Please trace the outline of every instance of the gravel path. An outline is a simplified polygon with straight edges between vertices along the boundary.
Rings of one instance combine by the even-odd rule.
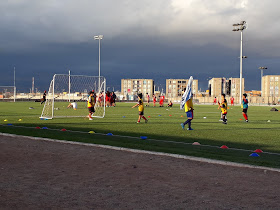
[[[35,140],[24,137],[12,137],[0,135],[0,209],[280,209],[280,173],[274,171],[240,167],[227,166],[162,156],[135,153],[102,148]]]

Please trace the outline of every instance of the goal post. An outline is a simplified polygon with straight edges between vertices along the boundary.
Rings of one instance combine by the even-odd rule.
[[[16,100],[16,87],[14,86],[0,86],[0,101],[11,101],[15,102]]]
[[[45,103],[43,108],[42,113],[40,118],[44,119],[48,119],[68,117],[86,117],[88,114],[87,102],[90,91],[94,91],[96,95],[95,112],[92,117],[101,118],[105,117],[105,100],[106,80],[104,77],[79,75],[61,74],[55,74],[51,80]],[[68,107],[72,103],[77,103],[77,108]]]

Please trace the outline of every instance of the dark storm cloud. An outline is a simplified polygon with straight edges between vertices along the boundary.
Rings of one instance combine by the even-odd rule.
[[[0,2],[0,71],[3,76],[0,80],[0,84],[11,85],[13,78],[13,67],[16,66],[17,72],[17,83],[21,89],[28,89],[31,84],[31,78],[35,76],[35,86],[41,90],[46,89],[54,73],[68,73],[69,68],[75,74],[98,75],[98,42],[93,40],[93,35],[103,34],[101,55],[102,61],[101,70],[103,75],[107,77],[109,86],[120,87],[120,78],[153,78],[158,86],[164,86],[166,78],[184,78],[192,75],[199,80],[199,86],[203,89],[207,89],[207,78],[212,77],[239,77],[239,59],[240,33],[232,32],[232,24],[244,19],[249,23],[248,28],[244,33],[244,53],[249,57],[244,63],[244,73],[246,84],[246,89],[260,89],[260,83],[255,81],[260,80],[257,68],[264,65],[269,67],[268,74],[279,74],[278,68],[280,51],[278,37],[280,26],[277,7],[279,3],[271,0],[267,1],[254,0],[233,0],[229,1],[217,0],[213,1],[195,0],[153,0],[131,1],[127,0],[113,1],[114,0],[95,1],[83,0],[78,2],[73,0],[65,1],[15,1]]]

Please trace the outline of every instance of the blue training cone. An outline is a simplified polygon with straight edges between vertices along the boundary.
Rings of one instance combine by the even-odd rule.
[[[248,156],[254,157],[258,157],[260,156],[256,153],[253,153]]]
[[[143,140],[147,139],[147,136],[141,136],[139,137]]]
[[[43,127],[40,129],[49,129],[47,127]]]
[[[113,134],[111,133],[107,133],[108,136],[113,136]]]

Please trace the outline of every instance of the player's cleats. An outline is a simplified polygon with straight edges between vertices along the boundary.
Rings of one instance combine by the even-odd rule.
[[[223,124],[227,124],[227,122],[223,122]]]
[[[186,130],[193,130],[195,129],[189,128]]]
[[[182,129],[185,129],[185,126],[182,122],[181,125]]]
[[[137,124],[141,122],[137,121]]]
[[[223,119],[218,120],[221,121],[223,121]]]
[[[246,123],[248,123],[248,120],[245,120]]]
[[[148,123],[148,120],[146,118],[145,123]]]
[[[89,118],[89,120],[94,120],[91,118]]]

